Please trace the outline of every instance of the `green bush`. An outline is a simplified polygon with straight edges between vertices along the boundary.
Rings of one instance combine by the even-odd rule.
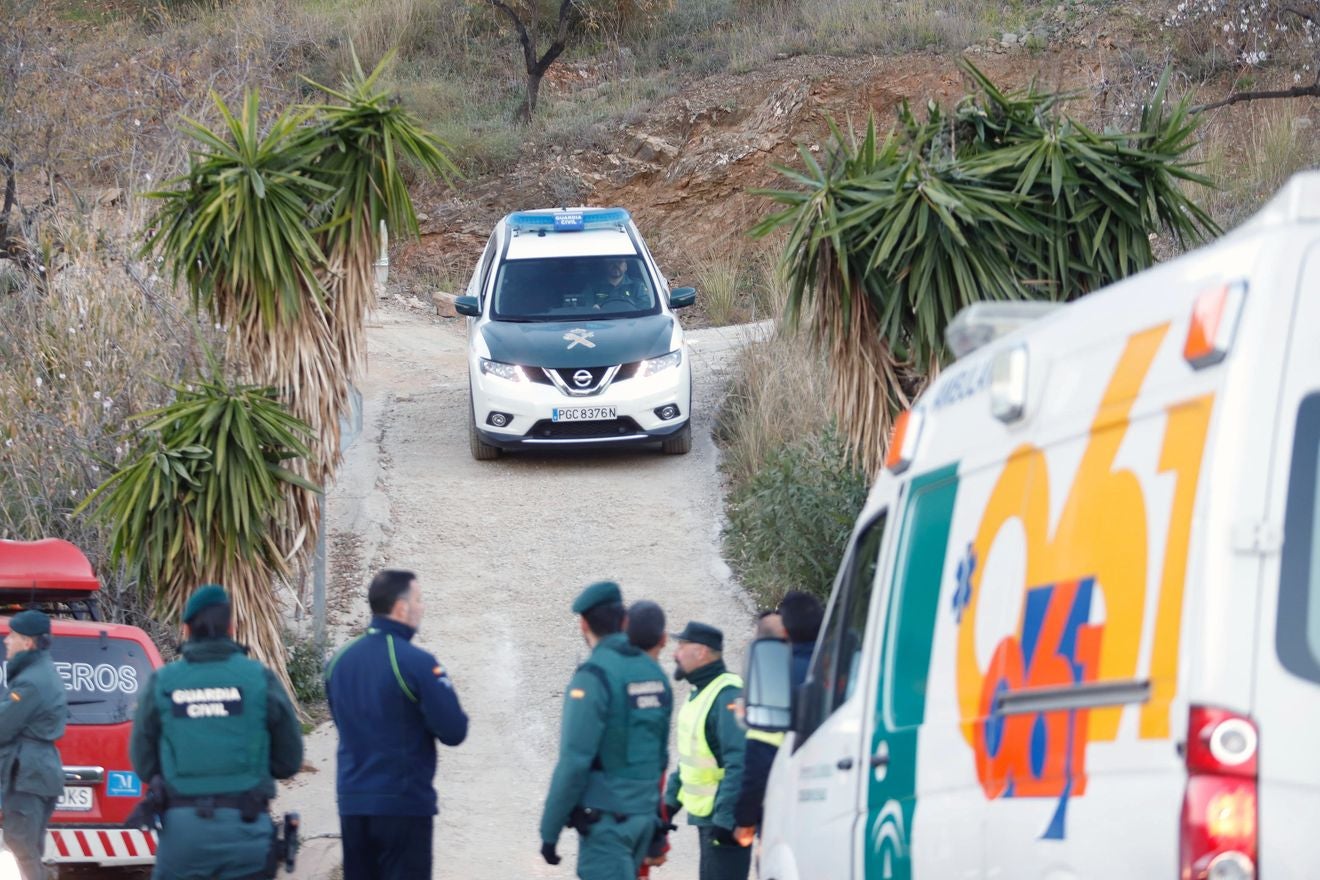
[[[288,646],[287,659],[287,670],[297,702],[306,709],[325,700],[324,669],[327,651],[324,644],[311,637],[297,638],[287,633],[285,642]]]
[[[746,586],[762,604],[771,604],[788,589],[804,589],[826,599],[854,521],[865,501],[867,488],[863,473],[851,463],[842,440],[832,426],[817,435],[785,445],[768,455],[762,467],[731,494],[728,506],[728,522],[724,536],[726,555]]]

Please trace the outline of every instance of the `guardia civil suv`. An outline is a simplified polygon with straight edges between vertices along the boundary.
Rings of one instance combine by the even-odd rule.
[[[670,290],[628,212],[620,207],[529,210],[508,215],[498,223],[456,309],[468,318],[471,407],[470,448],[476,460],[492,459],[509,449],[657,444],[668,454],[686,454],[691,446],[691,368],[683,330],[673,310],[693,304],[696,293],[691,287]]]

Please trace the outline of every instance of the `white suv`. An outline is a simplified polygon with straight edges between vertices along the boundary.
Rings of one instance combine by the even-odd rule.
[[[509,214],[498,223],[456,309],[468,318],[471,409],[470,448],[475,459],[494,459],[506,448],[660,444],[667,454],[684,454],[691,448],[691,369],[683,332],[673,310],[694,303],[694,288],[670,289],[627,211],[621,208],[577,208],[526,211]]]

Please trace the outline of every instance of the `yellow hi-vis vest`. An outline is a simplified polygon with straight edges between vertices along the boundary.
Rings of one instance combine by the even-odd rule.
[[[677,738],[680,786],[678,797],[680,803],[693,817],[708,817],[714,812],[715,798],[720,782],[725,775],[708,743],[705,732],[707,717],[719,693],[729,686],[741,688],[744,682],[737,674],[724,672],[691,697],[679,712]]]
[[[770,732],[748,728],[746,736],[747,739],[766,743],[775,748],[781,747],[786,735],[782,732]]]

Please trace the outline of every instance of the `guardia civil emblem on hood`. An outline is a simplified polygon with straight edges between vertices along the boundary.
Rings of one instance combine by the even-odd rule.
[[[567,331],[562,338],[569,343],[568,350],[571,350],[579,344],[589,348],[594,348],[596,344],[588,340],[596,335],[591,331],[584,328],[577,328]]]

